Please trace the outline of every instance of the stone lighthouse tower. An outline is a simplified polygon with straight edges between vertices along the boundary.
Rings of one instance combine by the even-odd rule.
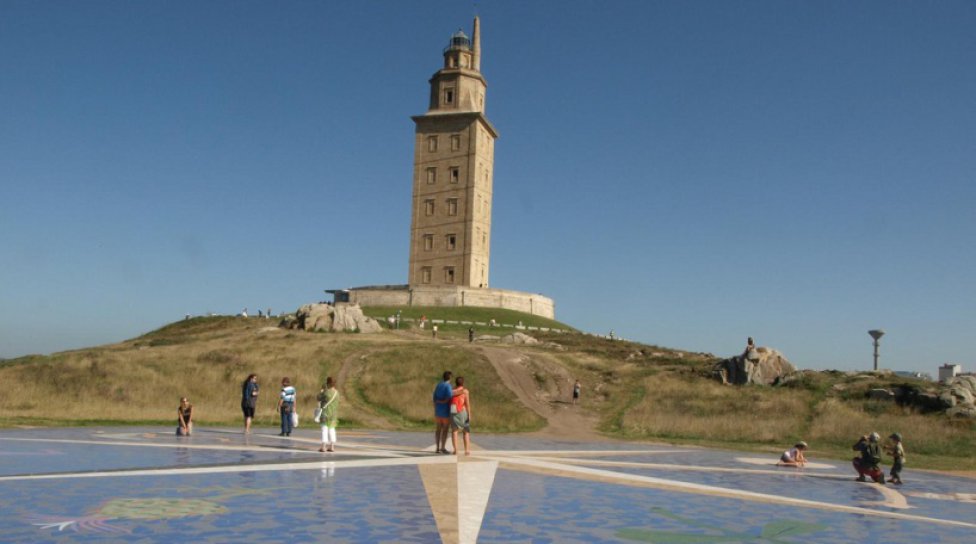
[[[443,53],[443,67],[430,78],[429,110],[424,114],[412,117],[416,125],[415,132],[411,237],[408,281],[410,286],[453,287],[488,287],[489,273],[494,142],[498,134],[485,115],[486,82],[480,71],[480,20],[475,17],[471,39],[460,30],[453,34]]]

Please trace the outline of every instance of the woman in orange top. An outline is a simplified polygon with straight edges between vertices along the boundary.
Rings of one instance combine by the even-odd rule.
[[[463,438],[465,450],[465,455],[470,455],[470,416],[471,412],[470,397],[469,391],[464,386],[464,378],[460,376],[456,378],[456,386],[453,391],[453,397],[451,403],[452,431],[452,442],[455,456],[458,451],[458,432],[463,430]]]

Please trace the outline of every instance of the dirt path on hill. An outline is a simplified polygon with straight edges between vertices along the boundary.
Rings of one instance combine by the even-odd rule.
[[[483,355],[491,364],[505,386],[513,392],[524,406],[546,420],[547,424],[542,430],[527,434],[535,437],[593,441],[608,440],[596,432],[597,418],[586,413],[581,406],[572,405],[572,388],[575,378],[565,367],[552,359],[550,355],[534,350],[522,350],[518,346],[504,347],[447,340],[458,346]],[[357,393],[357,383],[364,366],[362,362],[376,352],[375,348],[351,354],[343,360],[337,379],[345,395],[356,404],[356,419],[366,427],[384,430],[396,428],[386,418],[372,410],[368,402]],[[414,340],[418,335],[405,331],[394,331],[397,336]]]
[[[547,355],[537,352],[524,352],[516,348],[491,347],[482,345],[469,348],[485,356],[499,375],[504,385],[515,393],[520,402],[547,421],[546,427],[529,435],[542,437],[594,441],[606,439],[594,431],[597,421],[594,417],[585,415],[580,406],[573,406],[571,397],[574,378],[564,366],[553,361]],[[536,373],[545,378],[537,380]]]
[[[344,359],[337,376],[337,380],[345,395],[356,403],[356,413],[355,420],[369,428],[384,430],[390,430],[395,428],[388,420],[372,411],[368,402],[357,393],[357,384],[359,376],[363,369],[363,361],[373,354],[374,350],[354,353]]]

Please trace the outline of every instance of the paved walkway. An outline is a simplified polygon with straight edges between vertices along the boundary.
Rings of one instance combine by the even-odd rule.
[[[631,444],[566,442],[508,435],[476,435],[474,455],[460,457],[432,454],[432,433],[357,432],[340,430],[338,453],[319,454],[314,429],[302,429],[290,438],[280,438],[263,429],[248,437],[229,429],[198,429],[192,437],[178,438],[159,428],[69,428],[0,431],[0,534],[3,542],[228,542],[232,541],[297,542],[770,542],[976,542],[976,481],[905,470],[906,485],[898,487],[853,482],[853,471],[843,463],[820,463],[801,470],[774,467],[775,459],[715,450]]]

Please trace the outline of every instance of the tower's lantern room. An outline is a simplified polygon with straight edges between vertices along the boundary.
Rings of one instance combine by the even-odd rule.
[[[444,61],[443,66],[430,80],[431,90],[429,110],[443,112],[484,112],[484,99],[487,84],[480,71],[480,21],[475,17],[471,39],[460,29],[451,35],[448,45],[443,50]]]
[[[444,49],[444,68],[448,69],[457,68],[470,68],[473,64],[473,54],[471,46],[471,41],[463,31],[459,30],[453,34],[450,40],[450,44]]]

